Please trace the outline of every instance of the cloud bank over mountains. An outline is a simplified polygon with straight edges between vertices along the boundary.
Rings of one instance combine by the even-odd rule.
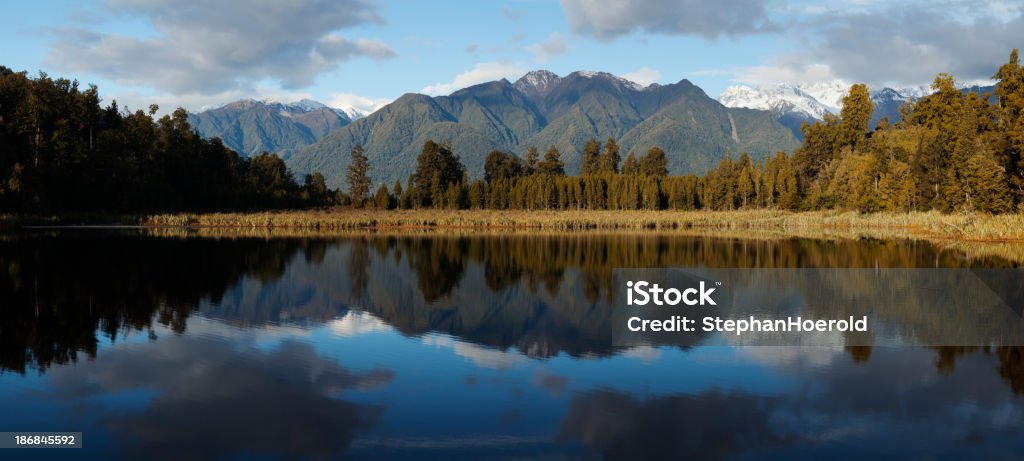
[[[99,0],[83,2],[64,24],[58,20],[34,33],[44,38],[42,68],[91,80],[98,77],[121,87],[108,92],[135,109],[156,102],[163,106],[184,106],[193,110],[242,98],[318,99],[365,114],[411,90],[439,96],[477,83],[519,76],[533,68],[546,67],[565,73],[587,68],[611,71],[644,85],[693,77],[714,92],[736,84],[756,86],[842,81],[867,83],[874,87],[902,87],[928,84],[938,72],[948,72],[965,82],[987,80],[1012,48],[1024,45],[1019,31],[1024,29],[1024,4],[1018,1],[914,0],[891,2],[864,0],[822,3],[797,0],[561,0],[557,3],[512,3],[461,9],[390,5],[376,0],[324,0],[208,2],[200,0]]]
[[[729,0],[718,2],[655,0],[615,1],[581,0],[561,0],[570,29],[578,35],[609,41],[632,34],[686,35],[716,40],[755,34],[791,36],[794,43],[791,51],[770,56],[766,62],[718,70],[736,82],[759,85],[783,83],[821,82],[839,79],[881,85],[917,85],[928,82],[939,72],[948,72],[963,80],[983,80],[992,77],[995,63],[1003,62],[1010,49],[1024,45],[1020,31],[1024,29],[1024,4],[1017,2],[977,2],[954,0],[938,2],[913,1],[895,2],[854,1],[826,5],[766,0]]]
[[[69,72],[86,72],[102,75],[120,83],[151,86],[173,94],[213,94],[240,88],[253,88],[264,80],[274,80],[286,91],[306,88],[321,74],[337,68],[342,62],[358,57],[380,60],[396,58],[396,53],[383,41],[342,36],[337,31],[369,24],[382,24],[386,22],[373,4],[359,0],[325,1],[321,0],[222,2],[167,0],[112,0],[100,5],[100,13],[110,20],[134,21],[151,25],[153,33],[134,35],[101,32],[77,27],[60,30],[45,62]]]

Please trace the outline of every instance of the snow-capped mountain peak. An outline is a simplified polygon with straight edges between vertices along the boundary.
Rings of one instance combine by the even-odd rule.
[[[329,107],[317,101],[306,98],[299,101],[290,103],[283,104],[287,107],[293,108],[309,112]]]
[[[782,121],[800,121],[821,120],[829,113],[837,115],[841,112],[843,98],[847,95],[850,85],[839,80],[809,84],[782,84],[761,87],[739,86],[728,87],[718,98],[720,103],[728,107],[740,107],[772,111]],[[873,119],[887,118],[898,121],[900,108],[905,102],[918,100],[935,92],[929,85],[920,85],[896,88],[886,87],[870,89],[870,97],[874,105]],[[993,82],[987,81],[957,82],[957,89],[983,94],[991,91]]]
[[[806,83],[801,83],[796,85],[802,92],[810,96],[820,103],[834,110],[836,114],[842,106],[842,99],[849,93],[850,84],[844,81],[835,80],[830,82]]]
[[[556,74],[547,70],[535,70],[529,72],[516,81],[514,85],[519,86],[528,86],[539,89],[545,89],[557,83],[562,79]]]
[[[290,117],[297,116],[326,109],[331,111],[344,119],[353,120],[363,115],[350,110],[346,110],[332,107],[315,100],[305,98],[298,101],[290,102],[275,101],[271,99],[267,99],[262,102],[278,110],[282,116]]]
[[[919,96],[914,93],[893,89],[887,87],[880,90],[872,91],[870,93],[871,101],[896,101],[901,102],[919,98],[924,95]]]
[[[727,88],[719,97],[719,102],[728,107],[742,107],[772,111],[778,116],[794,114],[821,120],[826,113],[839,114],[842,107],[842,100],[848,94],[850,84],[837,80],[829,82],[788,84],[761,87],[735,86]],[[928,85],[900,88],[891,88],[887,87],[870,91],[871,97],[877,108],[884,104],[894,108],[906,101],[919,99],[934,92]],[[972,85],[960,84],[961,88],[968,88]]]
[[[529,72],[515,82],[512,86],[520,91],[527,94],[534,94],[543,95],[560,82],[561,78],[556,74],[547,70],[535,70]]]
[[[626,89],[636,91],[641,91],[648,87],[619,76],[605,72],[583,71],[578,71],[569,75],[574,75],[585,78],[604,78],[614,83],[621,89]]]
[[[924,85],[909,86],[897,88],[894,90],[906,99],[918,99],[933,94],[935,91],[929,83]],[[963,90],[969,90],[973,88],[984,88],[993,86],[998,82],[991,80],[983,80],[957,81],[956,88]]]
[[[526,94],[537,96],[542,96],[546,94],[553,88],[564,80],[570,78],[601,79],[610,82],[620,90],[642,91],[655,85],[646,86],[606,72],[580,71],[574,72],[564,77],[560,77],[556,74],[547,70],[535,70],[527,73],[512,84],[515,88]]]
[[[285,102],[272,98],[254,99],[256,98],[243,98],[237,100],[211,107],[211,108],[232,107],[250,107],[255,105],[276,106],[280,106],[295,111],[309,112],[326,106],[321,103],[309,99],[305,99],[294,102]]]
[[[781,84],[769,87],[730,86],[719,97],[719,102],[728,107],[741,107],[771,111],[777,115],[796,113],[817,119],[822,119],[826,113],[838,113],[836,106],[822,102],[808,91],[808,85],[800,85]],[[828,87],[814,87],[809,89],[823,97],[832,98]]]

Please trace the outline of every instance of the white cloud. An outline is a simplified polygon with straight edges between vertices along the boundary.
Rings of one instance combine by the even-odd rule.
[[[765,0],[726,0],[715,2],[700,0],[561,0],[562,8],[574,33],[593,36],[603,40],[609,40],[638,31],[675,35],[692,35],[713,39],[722,36],[742,35],[774,30],[776,26],[768,19]]]
[[[791,60],[790,67],[796,67],[801,62],[818,62],[829,66],[833,73],[847,80],[872,84],[895,84],[910,85],[930,82],[939,72],[948,72],[960,79],[975,80],[991,77],[1002,63],[1006,62],[1010,50],[1021,45],[1021,32],[1024,28],[1024,16],[1019,9],[995,9],[977,8],[972,2],[952,6],[948,9],[920,8],[913,5],[887,5],[857,14],[827,15],[813,20],[808,26],[817,31],[810,47]],[[1008,16],[992,11],[1005,11]]]
[[[782,82],[799,82],[812,83],[838,80],[867,83],[872,86],[910,86],[930,83],[939,72],[949,72],[961,81],[987,81],[1007,58],[1011,49],[1021,45],[1020,30],[1024,30],[1024,10],[1018,5],[1003,2],[980,5],[975,2],[951,0],[938,9],[920,1],[906,3],[874,2],[851,5],[833,5],[825,11],[794,18],[792,28],[799,45],[787,53],[775,56],[763,65],[731,69],[732,81],[758,85],[769,85]]]
[[[504,61],[477,63],[473,69],[459,74],[450,83],[438,83],[424,87],[420,92],[432,96],[449,94],[457,90],[480,83],[519,76],[528,71],[521,64]]]
[[[568,50],[564,37],[557,32],[552,32],[543,42],[535,43],[529,46],[527,50],[532,53],[536,62],[541,63],[545,62],[551,57],[565,53]]]
[[[451,348],[456,355],[464,358],[479,367],[493,369],[504,370],[520,366],[527,362],[527,358],[519,353],[502,351],[481,346],[467,342],[456,340],[449,336],[432,334],[422,337],[423,344],[440,348]]]
[[[1021,15],[1024,10],[1024,6],[1016,2],[1012,2],[992,1],[982,6],[984,9],[985,5],[994,15],[1001,17],[1015,17]]]
[[[838,80],[827,64],[815,64],[786,64],[743,67],[732,70],[732,81],[757,86],[769,86],[781,83],[809,83],[826,82]]]
[[[812,346],[808,347],[786,346],[779,347],[773,346],[736,346],[737,358],[744,359],[749,359],[756,363],[774,366],[780,368],[789,367],[795,365],[809,365],[817,367],[826,367],[845,353],[841,347],[834,347]]]
[[[662,77],[659,71],[645,67],[643,67],[635,71],[627,73],[621,75],[621,77],[639,84],[646,86],[659,81]]]
[[[1006,59],[1011,49],[1022,46],[1020,30],[1024,30],[1024,3],[1017,1],[978,2],[967,0],[944,0],[937,5],[929,0],[909,0],[902,2],[855,0],[817,5],[767,0],[726,0],[719,2],[696,0],[560,0],[571,32],[607,41],[631,34],[687,35],[713,40],[723,37],[768,33],[790,45],[785,53],[768,57],[762,64],[749,67],[726,69],[734,81],[759,85],[795,81],[813,83],[837,80],[868,83],[873,86],[910,86],[930,83],[937,73],[948,72],[964,82],[988,79]]]
[[[269,0],[253,0],[234,2],[204,2],[197,0],[110,0],[99,11],[107,16],[121,16],[150,23],[156,33],[153,37],[136,37],[79,29],[61,30],[46,59],[46,64],[61,71],[76,72],[93,72],[123,84],[147,86],[179,95],[192,93],[212,95],[236,89],[247,89],[270,78],[288,90],[309,86],[319,74],[336,69],[342,61],[361,56],[376,59],[389,59],[396,55],[387,44],[374,40],[345,38],[337,34],[338,30],[368,24],[378,24],[384,22],[371,4],[361,0],[326,2],[319,0],[299,0],[288,2]]]

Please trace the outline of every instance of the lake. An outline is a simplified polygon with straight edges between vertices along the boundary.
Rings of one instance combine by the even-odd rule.
[[[1024,451],[1024,346],[1015,345],[844,346],[842,340],[830,346],[736,346],[710,340],[682,346],[617,346],[611,332],[616,268],[1016,268],[1018,251],[975,252],[913,240],[760,238],[618,233],[356,234],[329,237],[208,237],[181,231],[91,230],[32,230],[0,238],[0,431],[82,431],[84,449],[0,450],[1,459],[709,459],[1019,459]],[[928,305],[881,307],[877,313],[894,332],[972,330],[972,317],[930,315]],[[1000,320],[998,335],[1022,334],[1021,325]]]

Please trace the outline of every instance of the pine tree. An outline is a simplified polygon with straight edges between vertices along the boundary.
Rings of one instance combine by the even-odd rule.
[[[411,175],[407,182],[407,187],[403,189],[401,194],[399,197],[399,208],[404,209],[410,209],[414,207],[416,203],[414,196],[414,191],[415,191]]]
[[[953,146],[948,162],[944,169],[945,177],[941,186],[942,190],[941,200],[943,208],[949,211],[962,208],[974,209],[971,198],[973,178],[967,173],[968,163],[978,150],[977,133],[978,122],[975,112],[969,108],[965,108],[961,110],[962,116],[956,125],[957,132],[951,137]]]
[[[640,173],[644,175],[656,177],[664,177],[668,175],[667,160],[665,153],[661,148],[655,146],[650,148],[646,154],[640,159],[639,166]]]
[[[537,169],[538,173],[547,175],[564,176],[564,162],[561,161],[561,157],[559,152],[555,146],[551,145],[545,154],[543,161],[538,164]]]
[[[779,190],[778,204],[779,208],[792,210],[797,208],[799,201],[799,194],[797,174],[793,167],[788,163],[779,169],[777,182]]]
[[[622,174],[627,175],[635,175],[640,174],[640,167],[638,162],[632,150],[627,156],[625,161],[623,163],[622,170]]]
[[[368,175],[369,167],[369,162],[361,145],[357,145],[353,147],[351,154],[351,159],[348,170],[347,181],[349,188],[349,196],[356,207],[362,207],[368,195],[371,183],[371,179]]]
[[[487,190],[486,189],[486,183],[478,180],[471,183],[468,192],[469,206],[474,209],[481,209],[485,207],[486,203]]]
[[[351,206],[352,202],[349,196],[340,189],[335,192],[334,202],[336,205],[346,207]]]
[[[1017,49],[1013,49],[1008,62],[1001,66],[993,78],[999,81],[994,92],[998,99],[997,106],[997,112],[1000,132],[1004,134],[1006,140],[1005,146],[999,156],[1000,162],[1006,170],[1006,174],[1017,195],[1017,201],[1024,201],[1024,68],[1021,67]]]
[[[873,155],[854,152],[840,158],[836,163],[830,176],[830,180],[823,194],[816,197],[816,201],[808,204],[807,207],[822,208],[829,208],[838,207],[856,209],[863,212],[877,211],[882,205],[878,188],[877,172],[878,168],[877,157]]]
[[[618,146],[613,138],[609,137],[605,143],[603,151],[599,160],[599,171],[605,173],[612,173],[614,174],[619,172],[619,163],[621,159]]]
[[[808,185],[815,181],[819,174],[836,155],[838,151],[839,140],[838,136],[840,124],[839,119],[833,115],[825,114],[823,122],[816,122],[812,125],[804,124],[801,129],[805,141],[793,153],[794,169],[800,183]]]
[[[936,92],[921,99],[915,104],[912,120],[929,128],[937,129],[939,133],[946,134],[958,132],[958,125],[963,109],[963,94],[957,87],[954,79],[950,74],[942,73],[936,77],[930,87]]]
[[[840,147],[846,146],[856,150],[863,142],[870,129],[869,123],[874,110],[874,106],[866,84],[855,84],[850,87],[849,93],[843,99],[843,106],[840,113],[840,121],[838,139]]]
[[[378,189],[375,195],[374,202],[375,208],[384,210],[392,208],[391,203],[392,201],[387,186],[382,184]]]
[[[945,149],[948,142],[945,136],[939,134],[934,130],[928,130],[928,136],[921,139],[921,146],[912,159],[912,167],[915,178],[915,182],[918,186],[916,201],[922,209],[940,208],[945,204],[940,190],[942,185],[947,179],[948,154]]]
[[[661,209],[663,208],[662,199],[663,194],[660,188],[661,185],[657,179],[650,177],[644,179],[642,186],[642,190],[643,208],[650,210]]]
[[[525,164],[523,170],[524,170],[523,174],[528,176],[534,174],[536,171],[539,160],[539,153],[536,147],[530,146],[527,150],[525,157]]]
[[[444,181],[440,170],[435,170],[431,176],[431,178],[428,183],[429,187],[429,195],[430,199],[428,205],[434,208],[443,208],[445,205],[445,199],[449,184]]]
[[[998,83],[995,90],[999,105],[1006,112],[1005,116],[1010,119],[1015,119],[1020,116],[1024,115],[1024,71],[1020,64],[1018,49],[1013,49],[1007,63],[1002,65],[993,77]]]
[[[447,189],[443,196],[443,206],[448,209],[465,209],[468,205],[467,189],[461,183],[449,183]]]
[[[328,190],[326,185],[324,176],[319,171],[306,175],[303,188],[305,193],[307,194],[308,200],[314,204],[320,205],[324,203],[326,199]]]
[[[431,207],[429,206],[443,206],[449,184],[460,183],[465,175],[465,168],[461,163],[458,156],[453,153],[449,147],[438,144],[432,140],[428,140],[417,158],[417,167],[410,179],[410,187],[413,191],[413,198],[416,206]]]
[[[600,169],[600,156],[601,144],[595,139],[592,138],[585,143],[581,160],[581,175],[589,175],[596,174]]]
[[[880,197],[882,206],[889,211],[902,212],[912,211],[914,207],[914,198],[917,187],[910,166],[899,160],[889,162],[887,170],[882,176],[879,183]]]
[[[706,193],[709,195],[706,201],[712,209],[725,210],[731,210],[736,208],[737,204],[737,193],[736,191],[739,173],[737,170],[738,163],[732,160],[731,155],[727,152],[718,166],[706,175]]]
[[[754,190],[755,186],[753,180],[750,170],[744,165],[737,180],[737,194],[739,195],[740,207],[745,209],[748,207],[748,203],[754,198]]]
[[[292,192],[298,189],[283,161],[277,156],[265,151],[260,155],[250,158],[247,174],[249,182],[254,185],[254,194],[262,206],[277,208],[287,206]]]
[[[1002,169],[992,156],[983,150],[979,150],[969,158],[965,169],[967,201],[966,205],[970,209],[996,213],[1011,211],[1013,206],[1012,196]]]
[[[522,175],[523,169],[519,158],[509,154],[496,150],[488,154],[485,160],[485,181],[490,182],[497,179],[509,179]]]

